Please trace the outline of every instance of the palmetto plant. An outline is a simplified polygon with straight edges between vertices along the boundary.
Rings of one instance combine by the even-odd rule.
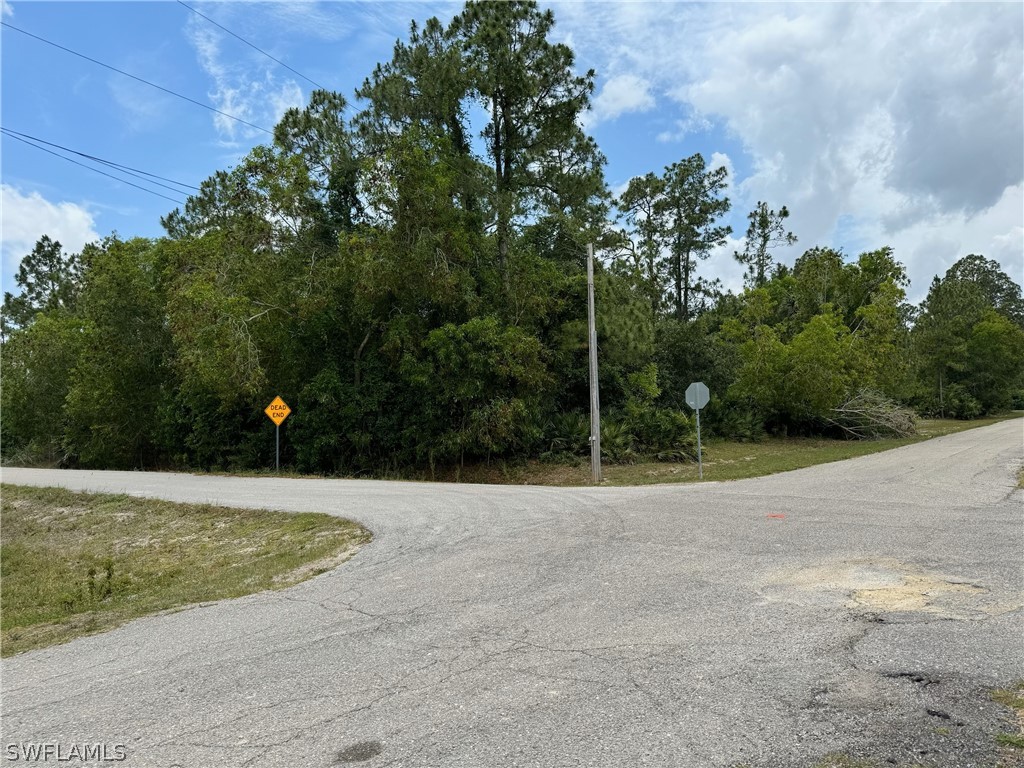
[[[589,418],[584,414],[575,412],[556,413],[548,423],[545,433],[545,441],[548,445],[548,452],[553,455],[564,453],[574,455],[586,455],[589,450],[590,425]]]
[[[621,463],[633,463],[639,456],[634,448],[635,439],[622,422],[606,419],[601,422],[601,451],[602,457],[612,462]]]

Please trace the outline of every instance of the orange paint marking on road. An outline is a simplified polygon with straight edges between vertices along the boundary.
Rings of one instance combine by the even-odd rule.
[[[786,514],[777,513],[770,513],[765,516],[770,519],[784,519]]]

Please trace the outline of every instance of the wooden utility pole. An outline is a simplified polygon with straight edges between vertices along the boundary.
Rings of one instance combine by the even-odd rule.
[[[597,338],[595,312],[593,255],[593,244],[588,244],[587,272],[588,282],[588,318],[589,340],[590,384],[591,421],[591,451],[592,477],[594,484],[602,483],[600,435],[600,407],[598,381]]]

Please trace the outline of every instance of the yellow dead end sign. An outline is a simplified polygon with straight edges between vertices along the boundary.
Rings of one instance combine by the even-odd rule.
[[[287,418],[291,411],[288,405],[278,395],[265,409],[266,414],[278,427]]]
[[[274,400],[265,408],[265,413],[275,425],[275,467],[279,472],[280,440],[280,426],[291,412],[289,406],[282,400],[280,396],[276,396]]]

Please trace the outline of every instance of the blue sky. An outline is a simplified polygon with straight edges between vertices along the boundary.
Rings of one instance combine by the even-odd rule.
[[[607,179],[619,191],[632,178],[698,152],[730,169],[734,240],[702,266],[702,273],[738,289],[742,270],[730,257],[745,229],[745,215],[759,199],[789,207],[800,244],[777,255],[786,263],[814,244],[842,247],[850,254],[890,244],[912,276],[911,299],[920,300],[931,278],[971,251],[993,257],[1019,282],[1024,268],[1024,4],[678,4],[666,2],[555,2],[556,38],[573,46],[580,69],[595,68],[598,87],[586,125],[608,158]],[[5,28],[1,31],[3,127],[194,186],[217,169],[229,167],[267,135]],[[313,85],[266,58],[175,2],[38,2],[1,0],[5,22],[269,129],[286,107],[304,104]],[[379,61],[389,60],[394,39],[405,36],[411,19],[451,18],[461,3],[263,2],[188,3],[314,81],[349,97]],[[159,236],[159,218],[175,204],[2,137],[2,227],[3,289],[12,290],[15,265],[41,234],[50,234],[72,249],[107,234]],[[161,194],[184,199],[179,193],[155,187]]]

